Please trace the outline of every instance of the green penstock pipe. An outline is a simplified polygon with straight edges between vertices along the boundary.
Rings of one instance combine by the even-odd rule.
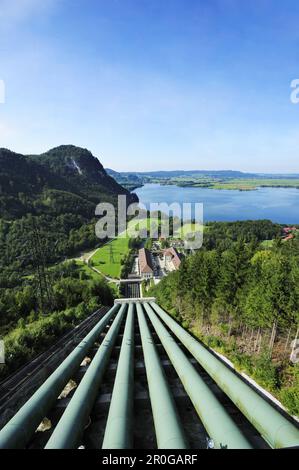
[[[55,402],[59,394],[67,383],[72,377],[78,367],[94,343],[99,337],[110,320],[114,316],[120,305],[114,305],[81,342],[74,349],[33,395],[20,409],[6,425],[0,430],[0,449],[9,448],[24,448],[41,422]]]
[[[156,332],[186,391],[209,436],[213,440],[215,448],[244,449],[251,449],[250,444],[224,408],[200,376],[185,354],[182,351],[149,304],[145,303],[144,305],[148,316],[154,327]]]
[[[299,429],[286,418],[227,366],[210,352],[199,342],[188,333],[157,304],[153,302],[152,307],[169,328],[206,371],[259,432],[262,436],[272,448],[294,447],[299,445]]]
[[[135,305],[130,303],[124,332],[115,380],[103,442],[102,449],[127,449],[132,448],[133,444],[132,426],[133,406],[134,396],[133,398],[134,375],[134,313]]]
[[[175,404],[162,367],[159,358],[154,342],[145,317],[142,306],[137,303],[137,313],[145,365],[153,418],[158,449],[185,449],[189,448],[176,408]]]
[[[90,413],[95,401],[99,387],[109,361],[111,353],[118,335],[121,324],[123,320],[127,308],[127,304],[123,304],[115,318],[98,350],[64,412],[53,432],[45,448],[48,449],[69,449],[78,447],[82,435]]]

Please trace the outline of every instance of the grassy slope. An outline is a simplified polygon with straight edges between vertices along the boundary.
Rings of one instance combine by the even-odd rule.
[[[121,262],[128,253],[129,251],[129,237],[125,237],[123,238],[116,238],[102,247],[98,249],[91,259],[93,266],[106,275],[110,277],[116,278],[120,278],[121,268]],[[110,257],[110,247],[112,247],[113,257],[113,262],[111,262]]]
[[[134,225],[132,220],[128,225],[126,236],[122,237],[118,237],[109,242],[102,247],[98,249],[91,259],[93,266],[104,274],[110,277],[116,278],[120,277],[122,267],[121,262],[129,252],[129,243],[130,235],[133,233]],[[140,230],[144,228],[149,229],[149,219],[142,219],[135,228]],[[113,263],[110,259],[111,257],[110,246],[112,246],[113,258]]]
[[[88,280],[95,281],[102,277],[101,275],[90,268],[87,264],[82,261],[78,260],[76,260],[76,263],[80,272],[84,272],[84,273],[88,278]]]
[[[271,248],[273,246],[274,242],[274,240],[263,240],[265,241],[261,242],[261,247],[264,248]]]
[[[99,279],[99,278],[103,276],[99,273],[95,271],[85,263],[83,261],[77,260],[76,259],[76,263],[81,272],[83,272],[87,275],[89,279],[87,280],[95,281]],[[111,282],[110,281],[109,286],[113,292],[116,297],[119,297],[119,291],[118,287],[115,283]]]

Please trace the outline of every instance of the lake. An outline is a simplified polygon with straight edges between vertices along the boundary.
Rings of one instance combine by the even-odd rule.
[[[251,191],[225,190],[220,190],[204,188],[192,188],[180,187],[173,185],[164,186],[157,184],[146,184],[142,187],[134,191],[138,196],[140,201],[148,208],[150,203],[159,203],[163,202],[170,204],[176,202],[181,203],[203,203],[204,217],[204,221],[226,221],[268,219],[274,222],[285,224],[299,224],[299,190],[294,188],[261,188]]]

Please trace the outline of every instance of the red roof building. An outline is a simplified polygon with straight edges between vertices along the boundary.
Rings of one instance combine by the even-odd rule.
[[[283,230],[284,233],[290,233],[297,230],[297,228],[295,227],[284,227]]]
[[[164,252],[165,258],[172,262],[175,269],[178,269],[181,263],[181,256],[174,247],[173,247],[166,249]]]
[[[290,234],[284,238],[283,241],[287,241],[293,239],[294,239],[294,235],[292,234]]]
[[[151,255],[148,249],[143,248],[139,250],[139,268],[141,277],[145,278],[149,278],[153,277],[153,268],[151,256]]]

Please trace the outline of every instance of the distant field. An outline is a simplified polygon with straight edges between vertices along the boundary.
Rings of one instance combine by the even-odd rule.
[[[241,190],[245,191],[254,190],[260,187],[272,187],[299,188],[299,179],[277,178],[278,179],[272,178],[231,178],[223,179],[203,177],[175,177],[177,178],[161,179],[156,179],[152,181],[165,185],[177,185],[183,187],[204,187],[213,189]]]
[[[291,188],[291,187],[299,189],[299,179],[247,179],[233,179],[226,182],[218,182],[213,184],[213,189],[228,189],[249,190],[253,190],[259,187],[286,187]]]

